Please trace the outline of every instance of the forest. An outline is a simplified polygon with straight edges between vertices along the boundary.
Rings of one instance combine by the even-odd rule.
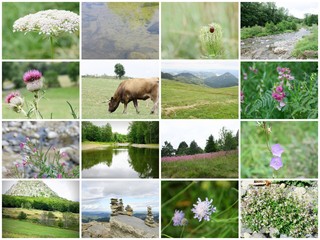
[[[106,125],[102,126],[97,126],[90,122],[86,121],[82,123],[82,142],[88,141],[97,142],[110,142],[127,143],[125,142],[140,144],[159,144],[159,122],[155,121],[142,122],[131,122],[128,128],[128,132],[126,135],[115,132],[113,132],[112,127],[110,123],[106,123]]]
[[[2,195],[2,207],[7,208],[16,208],[35,209],[49,211],[70,212],[75,213],[79,213],[79,204],[80,203],[71,201],[61,198],[56,198],[34,197],[18,196]]]
[[[238,132],[234,136],[231,130],[227,130],[224,126],[220,131],[218,139],[214,139],[213,135],[210,135],[206,141],[206,145],[204,149],[198,146],[198,144],[194,140],[188,145],[184,140],[180,143],[177,149],[174,149],[171,143],[167,141],[164,142],[164,146],[162,146],[161,152],[161,156],[164,157],[174,156],[193,155],[203,153],[209,153],[221,151],[227,151],[237,149],[238,145]]]

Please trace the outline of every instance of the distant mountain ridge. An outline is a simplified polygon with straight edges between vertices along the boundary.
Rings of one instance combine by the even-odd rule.
[[[184,71],[174,75],[170,73],[165,72],[161,72],[161,78],[166,79],[178,81],[184,83],[200,85],[209,87],[214,88],[223,88],[235,86],[238,86],[238,78],[229,72],[227,72],[221,75],[219,75],[215,73],[210,73],[206,72],[204,73],[190,72]],[[206,77],[209,76],[211,77]]]
[[[56,193],[47,186],[44,182],[40,181],[18,181],[16,184],[12,185],[10,189],[5,193],[6,195],[15,196],[36,197],[56,198],[60,198],[57,193]]]

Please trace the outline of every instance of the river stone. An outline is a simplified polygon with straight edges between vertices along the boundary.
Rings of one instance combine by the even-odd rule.
[[[20,128],[21,126],[21,122],[13,121],[11,122],[9,122],[9,127],[13,127]]]
[[[47,135],[48,139],[53,139],[58,137],[58,134],[56,132],[52,131],[50,131],[50,133],[49,131]]]
[[[67,157],[64,158],[72,161],[78,164],[79,164],[79,160],[78,149],[74,146],[70,146],[72,147],[67,147],[61,148],[59,152],[60,154],[64,152],[67,153]]]
[[[275,228],[270,228],[269,231],[271,238],[277,238],[277,235],[279,235],[279,230]]]
[[[247,232],[246,231],[243,235],[244,238],[251,238],[251,234]]]
[[[278,47],[274,49],[273,52],[275,54],[285,54],[288,50],[282,47]]]
[[[149,227],[145,225],[144,221],[138,218],[131,216],[121,215],[117,215],[119,216],[114,216],[110,218],[110,226],[112,238],[159,238],[159,229],[158,227],[154,228]]]
[[[252,238],[265,238],[267,237],[263,234],[259,233],[253,233],[251,237]]]
[[[9,143],[7,141],[3,140],[2,142],[2,146],[9,146]]]

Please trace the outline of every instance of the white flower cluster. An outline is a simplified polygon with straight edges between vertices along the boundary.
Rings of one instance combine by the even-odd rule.
[[[30,14],[16,20],[13,25],[13,32],[21,31],[26,33],[31,32],[37,32],[40,34],[44,34],[46,35],[57,36],[63,32],[72,33],[79,30],[79,17],[77,14],[70,11],[60,10],[53,9],[53,10],[40,11],[34,14]]]

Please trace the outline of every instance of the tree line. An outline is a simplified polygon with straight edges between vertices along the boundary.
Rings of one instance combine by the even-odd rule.
[[[2,195],[2,207],[13,208],[38,209],[38,210],[53,211],[66,212],[79,213],[79,203],[60,198],[56,198],[34,197],[16,196],[6,195]]]
[[[164,146],[162,146],[161,153],[162,157],[172,156],[191,155],[202,153],[208,153],[221,151],[225,151],[237,149],[238,145],[238,132],[234,136],[231,130],[228,130],[224,127],[220,130],[218,139],[214,139],[213,135],[210,135],[206,141],[206,145],[204,149],[198,146],[198,144],[194,140],[188,145],[184,140],[180,143],[177,149],[174,149],[171,143],[167,141],[164,142]]]
[[[131,122],[128,128],[128,134],[122,134],[112,131],[112,127],[110,122],[103,126],[97,126],[90,122],[84,121],[86,122],[82,122],[82,141],[105,142],[115,142],[122,143],[127,142],[141,144],[159,144],[159,122],[155,121],[143,121]]]

